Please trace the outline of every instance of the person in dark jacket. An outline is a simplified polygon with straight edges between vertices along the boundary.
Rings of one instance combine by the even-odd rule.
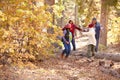
[[[70,43],[72,39],[72,35],[70,31],[71,27],[71,24],[67,24],[65,27],[65,29],[63,31],[64,37],[63,35],[62,40],[64,47],[64,49],[61,55],[61,58],[65,58],[65,59],[69,56],[71,49]],[[63,55],[66,54],[65,56]]]
[[[75,51],[76,50],[75,39],[75,29],[80,30],[78,31],[82,31],[82,29],[81,29],[74,24],[72,20],[68,20],[70,21],[67,23],[71,24],[71,28],[70,32],[72,33],[72,39],[71,43],[72,41],[73,50]],[[63,31],[65,28],[64,26]]]
[[[98,23],[96,18],[93,18],[92,21],[93,24],[95,24],[95,34],[96,32],[95,36],[96,40],[96,45],[95,50],[97,53],[99,44],[100,33],[101,27],[99,21]]]

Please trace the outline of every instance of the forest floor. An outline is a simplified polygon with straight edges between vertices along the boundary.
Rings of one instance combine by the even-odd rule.
[[[112,68],[116,66],[120,68],[120,62],[114,62],[114,66],[107,68],[103,66],[100,66],[100,61],[103,59],[89,59],[86,57],[81,55],[81,53],[86,53],[86,43],[85,39],[80,38],[82,39],[76,39],[77,45],[78,50],[74,51],[73,50],[70,56],[67,60],[64,60],[60,58],[60,53],[55,53],[55,57],[52,57],[48,59],[41,62],[37,62],[35,68],[31,68],[29,65],[27,68],[19,68],[14,66],[8,67],[10,66],[3,67],[5,68],[0,69],[0,80],[120,80],[120,77],[114,75],[109,73],[113,73],[108,70],[113,70],[114,69]],[[103,60],[106,62],[110,62],[110,60]]]

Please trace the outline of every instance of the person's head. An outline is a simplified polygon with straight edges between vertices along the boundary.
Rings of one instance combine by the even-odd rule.
[[[92,21],[93,24],[96,24],[97,20],[96,18],[93,18]]]
[[[73,24],[73,21],[71,20],[70,19],[68,23],[70,24]]]
[[[68,24],[65,26],[66,30],[71,30],[71,24]]]

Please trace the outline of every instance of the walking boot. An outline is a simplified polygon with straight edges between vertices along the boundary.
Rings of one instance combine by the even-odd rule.
[[[61,57],[63,60],[64,55],[62,52]]]

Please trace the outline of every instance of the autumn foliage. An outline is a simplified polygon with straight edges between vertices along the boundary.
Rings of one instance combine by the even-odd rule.
[[[40,60],[40,59],[45,57],[54,52],[54,46],[51,44],[55,44],[53,43],[58,42],[58,39],[55,37],[59,34],[59,30],[60,31],[58,27],[52,24],[52,14],[47,10],[51,7],[47,6],[47,7],[43,5],[41,6],[35,6],[37,5],[33,2],[29,0],[0,0],[0,38],[0,54],[6,56],[6,55],[10,58],[15,62],[17,62],[17,60],[31,60],[35,59]]]

